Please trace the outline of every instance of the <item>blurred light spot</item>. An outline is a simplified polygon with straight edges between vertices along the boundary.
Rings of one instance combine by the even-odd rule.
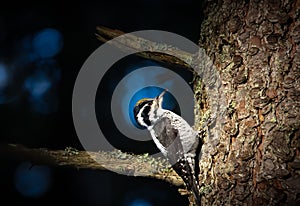
[[[37,55],[42,58],[47,58],[52,57],[59,53],[61,50],[63,45],[63,41],[62,34],[57,30],[49,28],[47,28],[37,33],[33,40],[33,49],[36,54]]]
[[[6,67],[2,64],[0,64],[0,89],[4,88],[7,84],[8,80],[8,75]]]
[[[144,98],[154,98],[160,94],[164,89],[159,87],[151,86],[152,87],[147,87],[143,88],[134,94],[130,101],[129,106],[129,114],[131,122],[137,127],[141,129],[145,129],[138,125],[134,117],[134,112],[133,112],[135,104],[140,100]],[[165,109],[171,110],[172,111],[180,115],[180,111],[178,103],[175,98],[171,93],[167,92],[164,96],[162,107]]]
[[[146,200],[144,199],[136,199],[134,200],[127,205],[129,206],[152,206],[152,204]]]
[[[48,167],[44,166],[33,166],[29,163],[24,163],[20,164],[16,171],[15,176],[15,187],[19,193],[20,192],[23,195],[29,197],[39,197],[46,193],[50,186],[51,180],[51,172]]]
[[[24,86],[25,88],[30,94],[33,98],[38,98],[40,97],[51,88],[51,82],[50,80],[44,72],[40,71],[39,71],[34,74],[34,75],[29,77],[25,80],[25,84]]]
[[[11,73],[9,73],[9,71],[6,65],[0,63],[0,104],[6,104],[15,100],[17,96],[16,97],[15,91],[16,93],[16,89],[14,89],[10,83],[11,77]]]
[[[29,102],[30,100],[32,110],[36,112],[44,114],[48,114],[52,113],[56,111],[58,107],[58,99],[56,87],[57,83],[61,76],[60,71],[57,67],[55,61],[49,60],[43,60],[36,63],[38,69],[30,76],[25,80],[24,84],[24,88],[29,94]]]

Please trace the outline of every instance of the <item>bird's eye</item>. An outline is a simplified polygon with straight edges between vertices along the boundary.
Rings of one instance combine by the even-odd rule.
[[[146,107],[145,105],[141,114],[142,117],[145,124],[147,124],[149,127],[151,124],[149,117],[149,113],[151,108],[150,105],[146,105]]]
[[[146,105],[143,110],[142,115],[143,116],[149,116],[149,114],[151,107],[148,105]]]
[[[135,120],[140,109],[140,107],[139,106],[135,106],[134,109],[134,114]]]

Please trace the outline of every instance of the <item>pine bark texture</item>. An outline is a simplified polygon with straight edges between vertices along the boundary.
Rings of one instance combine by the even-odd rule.
[[[206,1],[205,18],[201,30],[199,46],[204,49],[210,60],[202,59],[204,61],[210,61],[219,73],[221,81],[216,90],[225,97],[226,108],[220,135],[214,138],[214,130],[212,125],[209,134],[205,138],[200,163],[200,184],[203,195],[202,200],[202,205],[300,205],[300,81],[300,0],[255,0],[245,1],[225,0],[213,1]],[[206,110],[210,110],[213,101],[208,101],[210,94],[204,88],[208,86],[195,81],[194,85],[196,98],[196,112],[195,123],[199,122]],[[196,128],[201,126],[195,124]]]

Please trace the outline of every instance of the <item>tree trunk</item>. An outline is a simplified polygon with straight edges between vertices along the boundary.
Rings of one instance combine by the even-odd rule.
[[[200,183],[203,196],[202,205],[293,205],[300,204],[300,133],[299,129],[300,121],[300,21],[300,0],[254,0],[246,1],[220,0],[216,1],[212,0],[206,2],[205,19],[202,25],[199,46],[203,48],[209,57],[220,76],[221,82],[218,91],[225,97],[226,111],[223,124],[216,124],[211,126],[221,125],[221,133],[215,138],[213,129],[205,138],[200,163]],[[204,112],[211,109],[210,93],[202,88],[208,87],[195,80],[195,88],[197,100],[196,123]],[[198,97],[200,93],[196,91],[203,91],[202,98]]]

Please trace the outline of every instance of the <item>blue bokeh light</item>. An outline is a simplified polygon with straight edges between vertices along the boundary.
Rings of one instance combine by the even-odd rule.
[[[36,64],[37,66],[36,70],[29,76],[25,79],[24,84],[24,90],[28,92],[29,96],[28,97],[29,101],[31,104],[32,109],[36,112],[44,114],[48,114],[52,113],[56,111],[58,107],[58,101],[57,97],[56,88],[58,82],[61,76],[60,71],[56,64],[54,60],[42,60]]]
[[[24,87],[30,94],[32,98],[37,99],[43,96],[51,87],[51,82],[48,76],[42,71],[39,71],[32,76],[28,77],[25,81]]]
[[[49,79],[46,77],[34,78],[36,77],[28,77],[25,82],[25,89],[27,89],[30,93],[32,97],[32,98],[37,99],[41,98],[51,87],[51,83]]]
[[[144,199],[138,198],[139,199],[135,199],[128,204],[128,206],[152,206],[152,204],[148,201]]]
[[[134,117],[134,112],[133,112],[135,104],[140,100],[144,98],[154,98],[160,94],[164,89],[159,87],[151,86],[152,87],[147,87],[143,88],[134,94],[130,101],[129,106],[129,114],[131,122],[138,128],[143,129],[136,121]],[[164,96],[162,107],[165,109],[171,110],[171,111],[177,108],[179,109],[178,103],[175,98],[171,93],[167,92],[166,93]],[[177,113],[180,115],[180,111],[174,111]]]
[[[1,63],[0,64],[0,104],[6,104],[11,102],[15,100],[17,96],[15,93],[15,91],[12,87],[12,82],[11,84],[12,77],[12,73],[9,69],[8,65]]]
[[[38,33],[34,36],[32,44],[33,48],[35,54],[41,58],[48,58],[53,57],[60,52],[63,46],[63,39],[62,35],[58,30],[50,28],[46,28]]]
[[[47,192],[50,187],[51,183],[51,172],[49,168],[45,166],[33,166],[29,163],[23,163],[21,164],[20,164],[16,171],[15,176],[15,186],[16,190],[26,197],[30,197],[34,198],[39,197],[43,195]]]
[[[4,88],[7,84],[8,82],[8,74],[6,66],[2,64],[0,64],[0,89]]]

